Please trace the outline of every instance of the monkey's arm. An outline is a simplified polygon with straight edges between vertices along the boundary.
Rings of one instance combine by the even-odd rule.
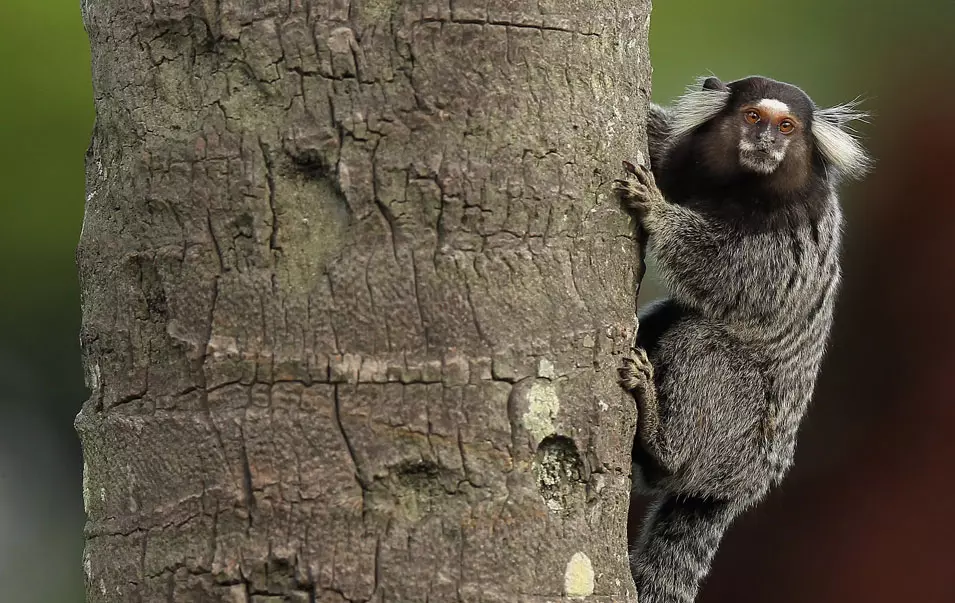
[[[700,214],[685,207],[660,200],[645,216],[644,225],[650,237],[652,249],[657,257],[662,275],[678,298],[692,302],[693,307],[702,308],[703,303],[714,300],[714,295],[729,301],[732,285],[727,285],[727,275],[719,268],[721,250],[724,254],[728,247],[725,243],[728,238],[725,233]]]
[[[675,296],[696,309],[717,311],[721,315],[732,314],[741,319],[759,319],[765,315],[777,313],[781,307],[788,307],[805,296],[794,296],[796,289],[806,287],[806,278],[800,278],[800,263],[817,262],[818,250],[805,234],[800,242],[802,250],[798,258],[789,249],[794,245],[771,233],[753,233],[736,230],[730,225],[710,218],[688,207],[667,202],[656,185],[652,173],[645,166],[637,166],[633,172],[637,182],[617,180],[615,189],[623,202],[639,214],[659,263],[661,272]]]
[[[672,111],[664,106],[651,103],[647,125],[649,159],[651,168],[655,176],[659,176],[659,170],[663,162],[668,141],[671,135]]]
[[[706,299],[713,299],[712,295],[724,295],[728,288],[721,270],[711,270],[710,267],[721,251],[729,247],[724,244],[728,234],[702,215],[688,208],[667,202],[656,185],[653,175],[647,167],[640,165],[631,170],[637,181],[617,180],[614,187],[622,202],[639,215],[645,229],[650,236],[651,244],[658,258],[662,272],[678,297],[696,305]]]

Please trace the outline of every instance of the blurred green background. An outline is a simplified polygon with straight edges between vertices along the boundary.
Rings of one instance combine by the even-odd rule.
[[[83,383],[78,346],[79,300],[73,253],[81,227],[84,198],[84,158],[93,120],[92,92],[89,80],[89,52],[77,0],[3,0],[0,4],[0,242],[0,601],[32,603],[83,601],[81,459],[72,421],[87,393]],[[651,31],[655,100],[666,103],[697,75],[712,72],[726,81],[757,72],[798,84],[823,105],[865,95],[878,117],[882,93],[892,88],[899,74],[931,57],[947,57],[955,53],[955,2],[948,0],[910,0],[904,3],[867,0],[758,1],[662,0],[654,7]],[[853,195],[847,196],[850,215],[857,212]],[[877,117],[867,134],[881,127]]]
[[[93,112],[88,49],[77,0],[1,0],[0,5],[0,141],[0,601],[32,603],[82,602],[83,578],[81,563],[83,517],[81,486],[82,461],[72,422],[86,394],[79,359],[78,329],[80,314],[74,252],[84,211],[84,155],[90,136]]]

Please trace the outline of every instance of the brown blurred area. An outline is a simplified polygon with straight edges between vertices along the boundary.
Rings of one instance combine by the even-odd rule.
[[[875,172],[863,183],[850,185],[855,202],[848,208],[843,288],[832,342],[812,407],[802,430],[795,467],[783,485],[733,526],[717,555],[712,572],[699,599],[699,603],[880,603],[955,603],[955,231],[955,117],[950,113],[955,99],[955,61],[945,54],[927,54],[919,61],[897,61],[893,74],[881,76],[893,85],[879,92],[872,136],[867,142],[878,160]]]

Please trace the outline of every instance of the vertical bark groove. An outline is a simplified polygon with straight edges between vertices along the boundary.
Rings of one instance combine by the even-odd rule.
[[[615,356],[629,347],[634,325],[634,243],[631,221],[607,192],[619,161],[642,149],[650,70],[647,48],[649,2],[621,3],[615,0],[257,0],[87,0],[82,7],[92,46],[97,122],[87,159],[89,199],[77,255],[83,292],[83,345],[90,396],[76,420],[85,454],[84,492],[88,516],[85,562],[89,602],[163,601],[298,602],[475,601],[634,600],[625,543],[634,409],[615,383]]]

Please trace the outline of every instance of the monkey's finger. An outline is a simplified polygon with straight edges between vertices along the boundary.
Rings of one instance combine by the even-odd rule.
[[[636,174],[636,168],[633,163],[629,162],[630,161],[623,160],[623,166],[626,172],[630,173],[631,174]]]
[[[652,172],[648,167],[642,165],[638,166],[634,174],[637,178],[638,182],[643,185],[651,188],[655,186],[655,181]]]
[[[626,391],[630,393],[636,397],[639,397],[639,392],[642,388],[640,380],[635,379],[621,379],[618,384]]]
[[[646,186],[638,182],[628,180],[618,179],[613,181],[613,188],[617,189],[634,190],[647,190]]]
[[[654,196],[651,192],[652,189],[644,185],[637,183],[630,183],[627,188],[627,192],[629,196],[637,199],[641,202],[646,203],[651,202]]]
[[[642,218],[649,213],[649,209],[647,205],[641,202],[637,201],[631,201],[629,200],[625,202],[625,207],[630,211],[634,213],[637,217]]]
[[[624,198],[629,198],[637,194],[633,187],[633,183],[626,181],[619,180],[614,182],[612,189],[616,194]]]

